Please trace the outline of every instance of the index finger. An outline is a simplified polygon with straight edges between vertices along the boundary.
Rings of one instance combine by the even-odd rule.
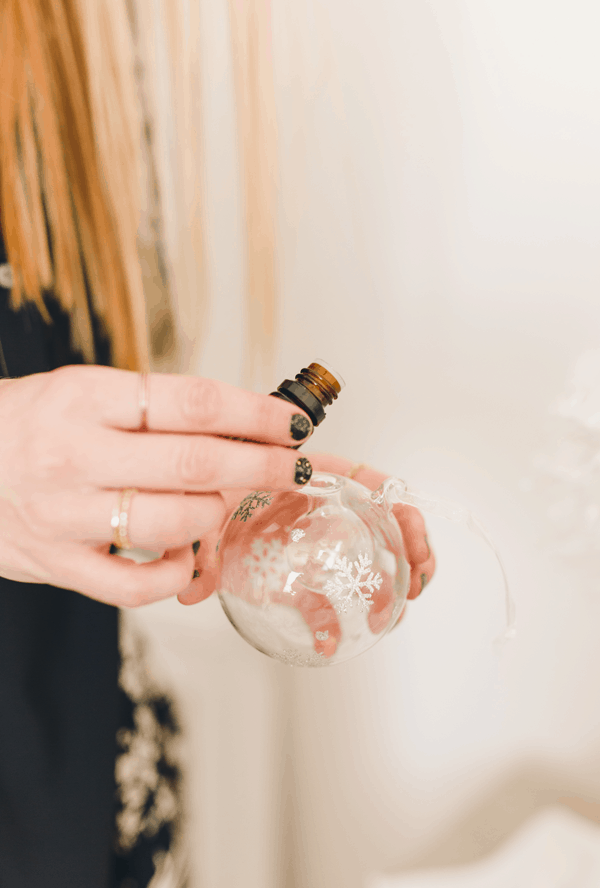
[[[255,441],[291,446],[309,437],[314,428],[307,415],[296,406],[278,398],[247,391],[214,379],[173,374],[152,373],[147,376],[145,399],[147,404],[146,423],[148,430],[158,432],[201,433],[224,436],[239,437]],[[109,368],[101,368],[110,371],[110,379],[105,373],[95,387],[95,398],[103,424],[116,428],[134,431],[140,428],[142,416],[141,374]]]

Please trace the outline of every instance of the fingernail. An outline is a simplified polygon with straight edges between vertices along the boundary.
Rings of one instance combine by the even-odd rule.
[[[308,417],[303,414],[295,414],[291,417],[290,430],[290,434],[293,439],[297,441],[304,439],[310,435],[313,430],[313,426]]]
[[[200,577],[200,573],[196,568],[193,573],[193,575],[192,579],[196,579],[196,578]]]
[[[309,460],[304,457],[300,457],[295,464],[295,474],[294,479],[296,484],[303,485],[309,481],[312,475],[312,466]]]
[[[193,543],[192,547],[194,555],[197,555],[198,552],[200,547],[200,541],[198,540]]]
[[[420,576],[421,586],[421,593],[427,584],[428,580],[428,579],[426,574],[424,573],[423,572]]]

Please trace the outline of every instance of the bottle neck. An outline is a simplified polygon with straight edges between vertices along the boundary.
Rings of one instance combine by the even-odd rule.
[[[320,364],[313,362],[307,368],[303,368],[300,373],[296,375],[295,380],[284,380],[275,392],[270,395],[284,399],[297,406],[308,414],[314,426],[318,426],[325,418],[325,407],[329,406],[337,397],[343,385],[330,370]]]
[[[336,378],[327,369],[316,363],[311,363],[308,368],[303,368],[300,373],[296,375],[296,381],[305,386],[321,403],[324,407],[329,405],[336,400],[341,389],[340,385]]]

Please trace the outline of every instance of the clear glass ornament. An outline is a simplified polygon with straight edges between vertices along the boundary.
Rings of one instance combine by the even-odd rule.
[[[316,473],[305,487],[282,491],[257,491],[244,498],[227,523],[217,551],[220,570],[219,596],[226,615],[241,636],[258,650],[286,664],[300,666],[328,666],[346,661],[370,649],[395,625],[405,605],[410,585],[410,566],[406,558],[401,530],[391,510],[396,503],[403,502],[463,525],[484,538],[497,554],[489,538],[472,514],[458,506],[408,491],[404,482],[390,477],[374,493],[354,480],[334,474]],[[503,640],[514,636],[514,612],[501,562],[505,586],[507,625]]]
[[[371,648],[395,625],[405,605],[410,585],[410,566],[406,558],[401,530],[391,510],[396,503],[405,503],[464,525],[484,538],[497,555],[491,541],[472,514],[458,506],[409,491],[401,480],[389,477],[375,493],[343,475],[316,473],[306,486],[285,491],[256,491],[245,498],[232,515],[217,549],[220,568],[219,597],[227,617],[241,636],[258,650],[287,664],[302,666],[326,666],[344,662]],[[325,419],[325,410],[345,387],[341,375],[322,360],[304,367],[294,379],[285,379],[272,395],[287,400],[306,412],[315,427]],[[513,608],[501,562],[505,585],[508,639],[513,633]]]
[[[219,545],[220,581],[220,601],[231,623],[250,644],[271,657],[294,665],[321,666],[343,662],[369,649],[397,622],[406,601],[410,580],[410,566],[406,560],[400,528],[391,514],[391,504],[355,481],[333,474],[315,474],[305,487],[281,492],[257,492],[245,498],[231,517]]]

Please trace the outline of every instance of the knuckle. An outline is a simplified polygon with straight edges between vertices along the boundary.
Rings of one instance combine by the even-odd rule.
[[[429,555],[427,547],[425,543],[421,540],[414,548],[414,559],[415,563],[425,565],[429,560]]]
[[[182,483],[194,487],[212,486],[218,479],[218,462],[214,448],[203,441],[191,439],[182,444],[177,460],[177,476]]]
[[[41,436],[29,442],[28,465],[32,474],[43,484],[71,480],[76,473],[76,464],[71,446],[66,435],[64,440],[54,438],[44,439]]]
[[[59,404],[68,406],[79,401],[83,395],[84,389],[82,374],[87,369],[76,365],[68,365],[48,372],[48,385],[53,396],[54,408]]]
[[[21,504],[21,516],[25,524],[28,528],[36,537],[44,538],[55,534],[57,521],[56,510],[50,507],[49,503],[47,498],[37,496]]]
[[[407,507],[406,515],[406,519],[410,526],[413,533],[424,534],[425,532],[425,523],[422,514],[416,507],[411,505]]]
[[[221,411],[222,403],[221,390],[216,380],[200,378],[189,380],[185,388],[181,407],[183,415],[185,421],[193,426],[202,425],[210,425],[216,422]]]
[[[257,427],[261,433],[268,436],[281,424],[281,402],[277,399],[262,396],[257,399],[255,410],[256,423]]]

